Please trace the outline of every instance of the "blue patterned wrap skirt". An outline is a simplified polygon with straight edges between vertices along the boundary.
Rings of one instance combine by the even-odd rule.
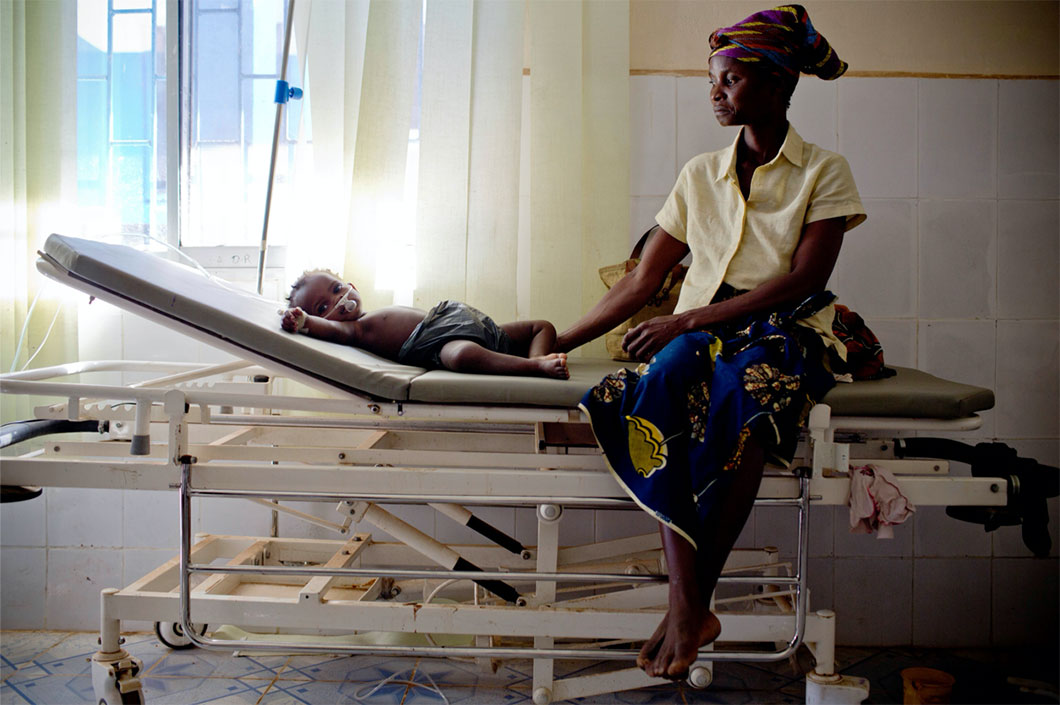
[[[765,449],[767,461],[787,466],[794,456],[800,431],[811,408],[836,382],[819,333],[797,322],[825,308],[836,299],[829,291],[816,294],[799,304],[773,312],[748,316],[712,330],[682,334],[636,370],[623,369],[604,378],[584,396],[579,407],[586,413],[608,465],[623,487],[641,507],[696,545],[707,517],[724,497],[727,484],[740,463],[746,442],[752,437]]]

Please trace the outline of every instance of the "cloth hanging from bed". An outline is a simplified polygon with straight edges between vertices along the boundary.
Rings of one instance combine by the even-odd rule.
[[[623,369],[608,376],[584,396],[580,405],[589,418],[608,465],[626,491],[647,511],[696,545],[702,524],[724,494],[723,490],[741,461],[744,446],[751,436],[765,448],[767,460],[786,466],[790,463],[809,409],[835,384],[821,337],[813,330],[797,323],[832,303],[835,295],[822,291],[798,305],[771,313],[748,316],[712,330],[682,334],[636,371]]]

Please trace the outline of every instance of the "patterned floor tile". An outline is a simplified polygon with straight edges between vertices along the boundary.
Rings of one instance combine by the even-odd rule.
[[[9,703],[33,703],[37,705],[63,705],[86,702],[91,703],[97,702],[93,692],[91,677],[87,676],[44,676],[36,678],[25,678],[17,673],[6,681],[0,694],[0,701],[5,705]]]
[[[371,656],[333,657],[307,656],[305,657],[292,657],[287,665],[279,674],[280,680],[304,679],[319,681],[370,683],[378,682],[395,673],[412,671],[416,667],[417,659],[411,658],[394,658]]]
[[[198,705],[202,703],[257,703],[270,685],[270,681],[257,681],[223,678],[157,678],[147,677],[142,680],[146,702],[152,705]]]
[[[466,686],[439,686],[444,698],[436,692],[428,688],[416,687],[410,687],[403,701],[403,705],[427,705],[438,704],[447,702],[453,705],[513,705],[531,702],[529,696],[509,689]]]
[[[54,646],[68,637],[70,632],[43,631],[39,632],[17,631],[0,632],[0,660],[15,667],[21,664],[25,663]]]
[[[501,688],[527,680],[527,675],[501,666],[495,672],[488,667],[480,667],[476,662],[454,659],[423,658],[418,661],[417,671],[429,674],[439,685],[478,686]]]
[[[374,705],[401,705],[407,689],[405,684],[392,682],[377,688],[372,684],[357,682],[312,681],[295,682],[277,681],[270,689],[263,703],[289,702],[316,705],[323,703],[345,704],[350,703],[370,703]]]

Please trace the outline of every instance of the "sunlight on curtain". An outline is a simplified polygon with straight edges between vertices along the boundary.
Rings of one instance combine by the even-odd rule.
[[[530,318],[546,318],[562,330],[591,306],[606,291],[596,273],[600,266],[623,259],[627,245],[629,197],[629,2],[608,0],[530,3],[530,258],[529,265]],[[605,356],[602,341],[594,341],[582,349],[586,355]]]
[[[628,79],[629,3],[609,0],[546,0],[529,2],[529,25],[525,27],[526,3],[481,0],[428,5],[423,72],[423,119],[418,208],[416,305],[427,308],[445,297],[466,300],[500,321],[514,320],[518,311],[553,321],[560,329],[570,323],[604,293],[596,269],[624,257],[628,230],[628,166],[629,104]],[[529,195],[529,259],[519,263],[520,158],[529,160],[529,183],[521,186]],[[524,32],[530,44],[530,125],[522,124]],[[518,301],[519,268],[529,280],[529,302]],[[531,130],[528,153],[520,154],[520,130]],[[602,345],[589,350],[603,354]]]
[[[474,3],[470,0],[454,0],[446,3],[427,2],[426,7],[422,88],[422,108],[416,237],[415,241],[417,285],[414,300],[416,306],[427,309],[443,299],[467,300],[467,254],[468,174],[471,138],[470,129],[472,82],[472,39]]]
[[[412,263],[401,261],[404,245],[412,240],[412,203],[405,203],[405,193],[409,135],[414,95],[420,30],[422,22],[422,3],[416,0],[373,0],[370,6],[350,194],[350,214],[344,273],[361,288],[367,310],[390,304],[395,283]]]
[[[416,282],[412,303],[425,309],[446,298],[467,301],[504,323],[521,313],[551,320],[562,329],[605,293],[596,269],[625,257],[628,237],[629,133],[629,5],[627,0],[461,0],[424,4],[419,0],[314,0],[309,31],[308,81],[313,90],[313,152],[317,177],[313,187],[315,252],[328,253],[335,247],[323,232],[344,233],[345,255],[341,262],[316,262],[316,266],[343,264],[343,274],[361,288],[368,309],[393,302],[392,292]],[[424,31],[418,155],[409,137],[410,117],[415,114],[417,47],[421,23]],[[529,246],[520,262],[520,209],[529,208]],[[530,78],[524,77],[524,46],[530,46]],[[518,283],[529,281],[529,295],[521,301]],[[524,85],[530,84],[529,112],[524,111]],[[528,150],[521,150],[525,130],[531,130]],[[406,175],[415,188],[405,189]]]
[[[0,240],[0,368],[5,372],[22,367],[31,360],[36,368],[77,358],[76,310],[58,285],[48,285],[35,269],[36,253],[50,232],[73,232],[76,200],[76,3],[47,1],[3,0],[0,4],[0,218],[3,230]],[[3,421],[30,417],[34,399],[4,396],[2,413]],[[16,352],[29,307],[39,290],[41,294],[20,350]]]

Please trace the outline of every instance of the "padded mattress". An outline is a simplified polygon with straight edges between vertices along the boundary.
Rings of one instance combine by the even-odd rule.
[[[621,363],[605,360],[570,358],[571,380],[467,374],[405,366],[355,348],[282,331],[277,311],[283,304],[234,287],[190,267],[134,248],[51,234],[40,256],[59,271],[100,291],[101,298],[136,313],[145,308],[170,320],[174,328],[203,333],[337,388],[388,401],[563,407],[574,407],[587,390],[609,372],[619,368]],[[987,389],[948,381],[917,370],[898,367],[898,375],[885,380],[840,384],[824,398],[835,414],[846,416],[893,416],[923,418],[961,418],[993,406],[993,393]]]

